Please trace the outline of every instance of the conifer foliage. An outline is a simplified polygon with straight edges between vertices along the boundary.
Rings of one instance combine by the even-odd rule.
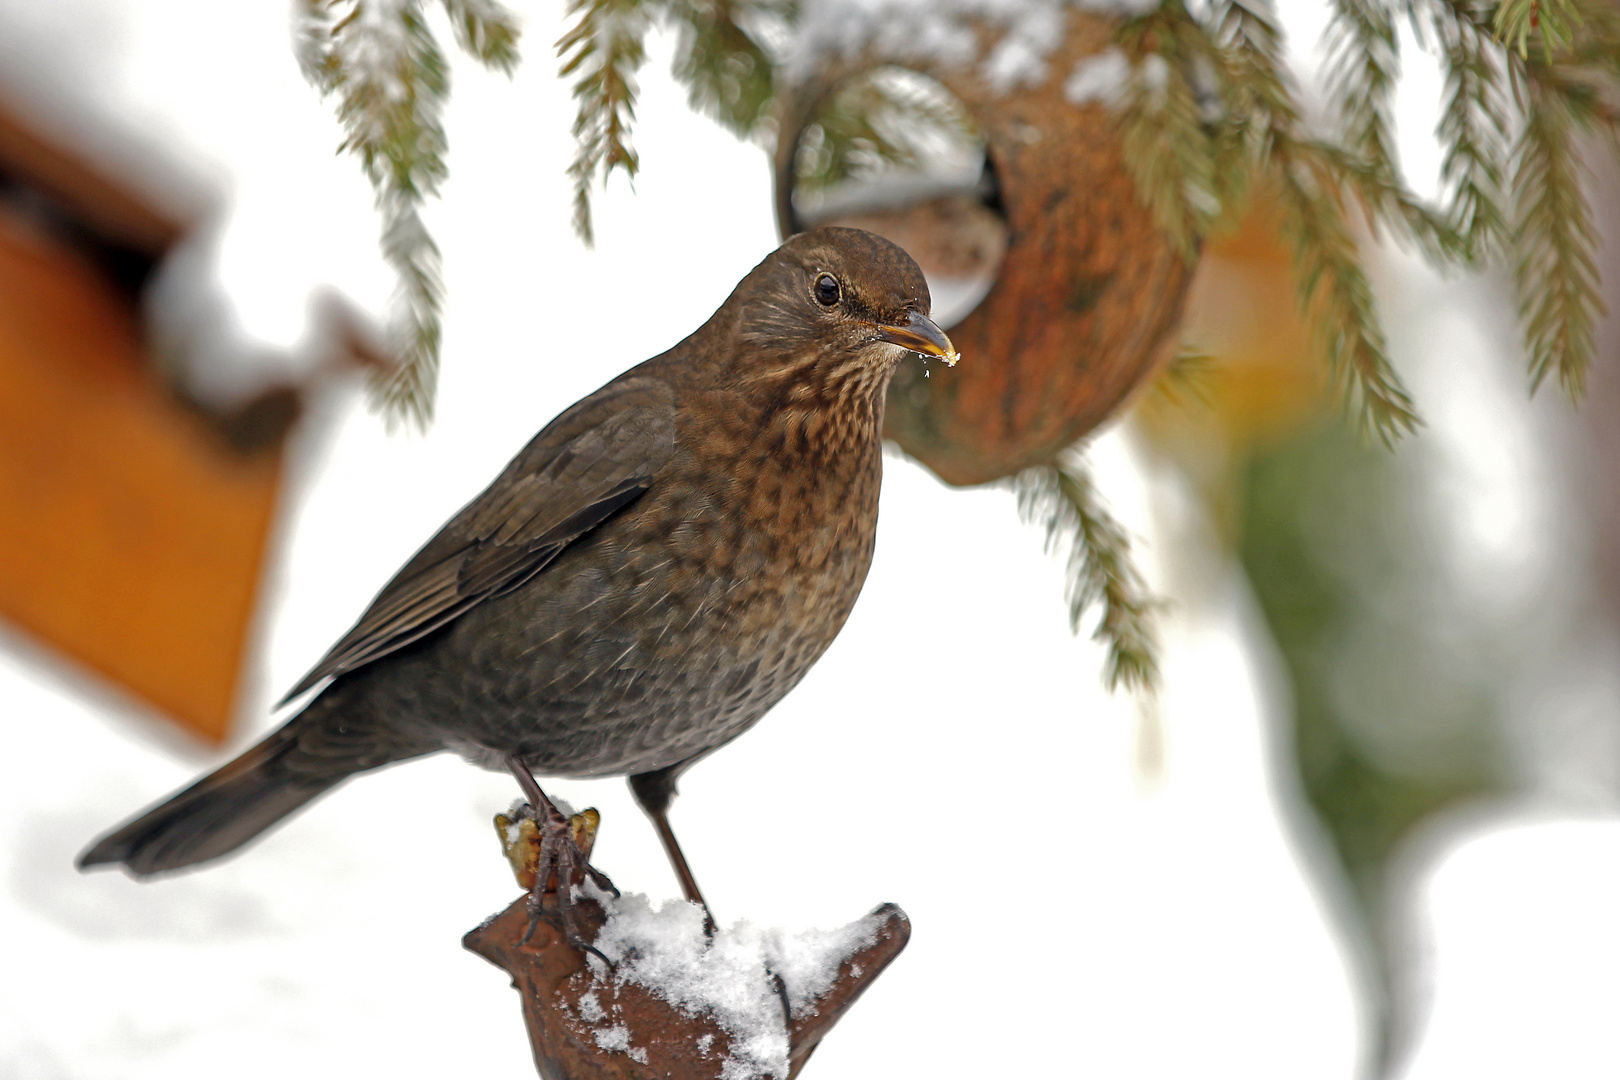
[[[1158,680],[1157,653],[1151,616],[1156,604],[1130,556],[1130,535],[1110,513],[1095,488],[1088,463],[1081,453],[1071,452],[1054,464],[1026,469],[1012,481],[1021,517],[1044,530],[1049,552],[1068,541],[1068,596],[1071,627],[1077,634],[1088,611],[1097,606],[1102,612],[1092,638],[1108,648],[1104,681],[1109,689],[1151,689]]]
[[[345,137],[340,149],[357,155],[373,188],[382,221],[382,252],[399,279],[391,341],[398,363],[394,370],[379,375],[374,385],[377,401],[391,422],[402,420],[424,427],[431,421],[439,359],[443,290],[440,254],[420,215],[424,203],[445,180],[447,140],[440,117],[450,89],[447,64],[419,0],[301,0],[296,51],[306,77],[325,95],[335,97]],[[458,46],[488,66],[510,74],[518,63],[516,19],[494,0],[441,0]]]
[[[1532,387],[1554,372],[1569,393],[1579,396],[1594,349],[1595,321],[1600,315],[1592,213],[1582,189],[1581,136],[1615,133],[1620,72],[1620,12],[1601,0],[1506,0],[1498,5],[1455,0],[1332,0],[1327,97],[1335,121],[1320,132],[1305,130],[1297,89],[1280,61],[1275,21],[1264,8],[1233,0],[1193,9],[1173,0],[1128,23],[1121,41],[1137,63],[1123,120],[1128,160],[1144,198],[1170,233],[1190,244],[1230,226],[1245,210],[1254,186],[1278,198],[1295,251],[1300,296],[1354,413],[1386,442],[1411,429],[1418,420],[1389,362],[1349,224],[1352,209],[1371,227],[1419,244],[1437,263],[1476,266],[1505,257],[1514,269]],[[1400,25],[1441,61],[1446,78],[1440,125],[1445,189],[1441,206],[1425,206],[1400,179],[1393,135],[1392,98],[1400,67]]]
[[[1298,297],[1346,406],[1364,429],[1389,444],[1417,426],[1420,417],[1390,360],[1357,239],[1362,226],[1418,247],[1438,265],[1475,267],[1501,262],[1513,269],[1532,389],[1552,375],[1575,397],[1583,388],[1601,313],[1592,211],[1583,190],[1582,139],[1620,129],[1620,9],[1607,0],[1331,0],[1325,121],[1309,119],[1271,8],[1257,0],[1164,0],[1160,7],[1120,22],[1115,40],[1131,69],[1115,109],[1127,164],[1143,203],[1190,261],[1208,239],[1236,225],[1258,196],[1275,205],[1294,252]],[[441,112],[449,87],[446,62],[419,0],[302,0],[300,55],[310,81],[337,100],[347,149],[358,156],[378,195],[385,255],[401,277],[395,341],[401,364],[377,386],[389,417],[428,422],[438,361],[441,284],[438,251],[421,220],[422,205],[446,177]],[[799,0],[568,0],[569,28],[555,46],[576,100],[573,223],[582,240],[592,240],[591,191],[617,170],[632,179],[641,164],[631,136],[647,33],[663,27],[676,35],[674,70],[693,106],[738,135],[770,142],[782,53],[799,17]],[[1074,539],[1070,596],[1076,619],[1093,603],[1102,607],[1098,633],[1110,646],[1109,684],[1150,685],[1155,675],[1150,608],[1128,557],[1124,533],[1101,511],[1080,458],[1072,456],[1016,481],[1024,511]],[[1403,35],[1439,58],[1446,76],[1438,134],[1443,146],[1443,197],[1433,206],[1415,196],[1401,177],[1392,125]],[[877,98],[819,126],[813,155],[830,173],[803,179],[815,186],[861,155],[904,160],[909,147],[884,121],[916,105],[886,98],[875,81]],[[494,69],[510,72],[517,62],[517,21],[495,0],[440,0],[458,46]]]

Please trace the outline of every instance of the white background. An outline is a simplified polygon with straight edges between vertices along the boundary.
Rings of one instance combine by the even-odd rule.
[[[913,943],[818,1051],[812,1077],[1016,1075],[1350,1077],[1359,1033],[1355,960],[1328,929],[1331,904],[1303,875],[1315,845],[1280,822],[1298,796],[1274,775],[1275,662],[1241,578],[1228,570],[1168,619],[1167,772],[1151,785],[1133,770],[1136,706],[1099,690],[1100,651],[1066,629],[1061,570],[1001,490],[949,491],[908,462],[889,460],[877,559],[857,613],[821,665],[758,729],[688,774],[673,819],[718,917],[792,926],[841,924],[890,899],[912,916]],[[220,759],[182,746],[136,706],[15,634],[0,643],[0,1075],[19,1077],[533,1076],[516,1000],[502,974],[459,948],[459,936],[516,895],[488,821],[516,795],[513,783],[445,757],[384,772],[342,788],[237,859],[162,883],[75,873],[71,858],[96,834]],[[547,50],[562,26],[557,5],[527,6],[526,64],[513,82],[456,61],[450,182],[429,219],[444,250],[449,297],[439,420],[427,437],[388,436],[350,387],[301,428],[272,563],[242,746],[269,725],[267,706],[317,658],[401,562],[553,414],[606,379],[688,334],[775,243],[764,156],[687,112],[660,44],[645,72],[637,140],[645,167],[633,193],[619,180],[598,204],[598,248],[584,251],[567,230],[570,103]],[[332,157],[339,131],[295,70],[281,3],[0,1],[0,81],[30,88],[56,116],[92,112],[226,193],[217,259],[246,334],[285,345],[299,339],[309,288],[327,280],[379,311],[390,283],[377,261],[369,194],[352,161]],[[1434,1017],[1411,1077],[1613,1076],[1620,1068],[1613,1018],[1620,1007],[1620,819],[1554,819],[1532,807],[1475,822],[1422,871],[1416,927],[1433,956]],[[619,781],[547,785],[605,815],[596,861],[624,888],[669,897],[677,891],[653,836]],[[1124,439],[1104,437],[1097,457],[1115,508],[1151,541],[1174,487],[1142,471]]]

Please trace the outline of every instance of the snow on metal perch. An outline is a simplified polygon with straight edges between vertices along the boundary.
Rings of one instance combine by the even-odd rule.
[[[675,899],[655,908],[646,898],[631,893],[616,899],[581,880],[575,882],[574,924],[609,963],[570,943],[554,917],[544,918],[526,945],[522,943],[529,921],[526,895],[464,937],[464,946],[509,973],[518,991],[538,1070],[544,1080],[788,1080],[797,1077],[817,1044],[908,942],[910,921],[896,905],[886,904],[840,930],[797,932],[763,930],[744,923],[706,936],[701,908]],[[536,833],[520,816],[497,816],[497,830],[520,885],[530,886],[535,875]],[[576,841],[588,855],[599,818],[593,809],[571,817]],[[558,882],[552,880],[546,896],[546,915],[554,916]]]

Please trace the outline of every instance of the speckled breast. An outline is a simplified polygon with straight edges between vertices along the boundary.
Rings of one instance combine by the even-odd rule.
[[[539,775],[602,776],[651,771],[701,754],[741,734],[796,684],[839,632],[861,589],[872,558],[882,451],[874,428],[862,446],[844,446],[836,462],[806,463],[792,445],[750,449],[736,463],[683,461],[647,495],[513,593],[482,603],[447,628],[447,644],[421,656],[453,684],[432,677],[408,680],[426,690],[409,710],[432,727],[447,708],[464,712],[439,731],[444,742],[476,763],[498,768],[503,754],[519,751]],[[464,715],[470,697],[479,702],[474,715]]]

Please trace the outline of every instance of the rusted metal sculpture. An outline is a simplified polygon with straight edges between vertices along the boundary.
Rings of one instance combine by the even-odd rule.
[[[464,946],[509,973],[520,996],[538,1072],[546,1080],[717,1080],[732,1058],[731,1035],[713,1016],[676,1005],[570,941],[556,917],[556,876],[547,885],[545,916],[526,941],[530,920],[527,890],[533,885],[539,838],[530,819],[500,816],[495,823],[524,895],[463,938]],[[873,926],[865,945],[844,959],[829,987],[813,1000],[790,1009],[788,989],[777,979],[787,1039],[789,1078],[797,1077],[819,1042],[908,942],[910,921],[898,907],[888,903],[866,917]],[[575,931],[587,942],[597,939],[610,915],[598,900],[583,894],[571,908]],[[593,809],[571,817],[575,839],[588,857],[599,818]]]
[[[949,332],[966,362],[948,372],[911,368],[898,373],[889,391],[885,434],[948,482],[961,485],[990,481],[1051,460],[1109,418],[1172,354],[1193,267],[1156,225],[1123,164],[1121,140],[1108,105],[1095,101],[1074,105],[1065,94],[1065,82],[1078,63],[1109,48],[1117,21],[1070,9],[1062,42],[1045,58],[1045,78],[1036,85],[998,90],[987,83],[979,64],[947,64],[866,52],[852,59],[828,57],[808,78],[784,92],[775,168],[777,221],[785,236],[801,228],[792,197],[799,138],[832,94],[849,79],[892,64],[932,77],[959,98],[983,135],[1008,231],[1005,256],[989,294]],[[976,25],[982,57],[995,47],[1001,31]]]

